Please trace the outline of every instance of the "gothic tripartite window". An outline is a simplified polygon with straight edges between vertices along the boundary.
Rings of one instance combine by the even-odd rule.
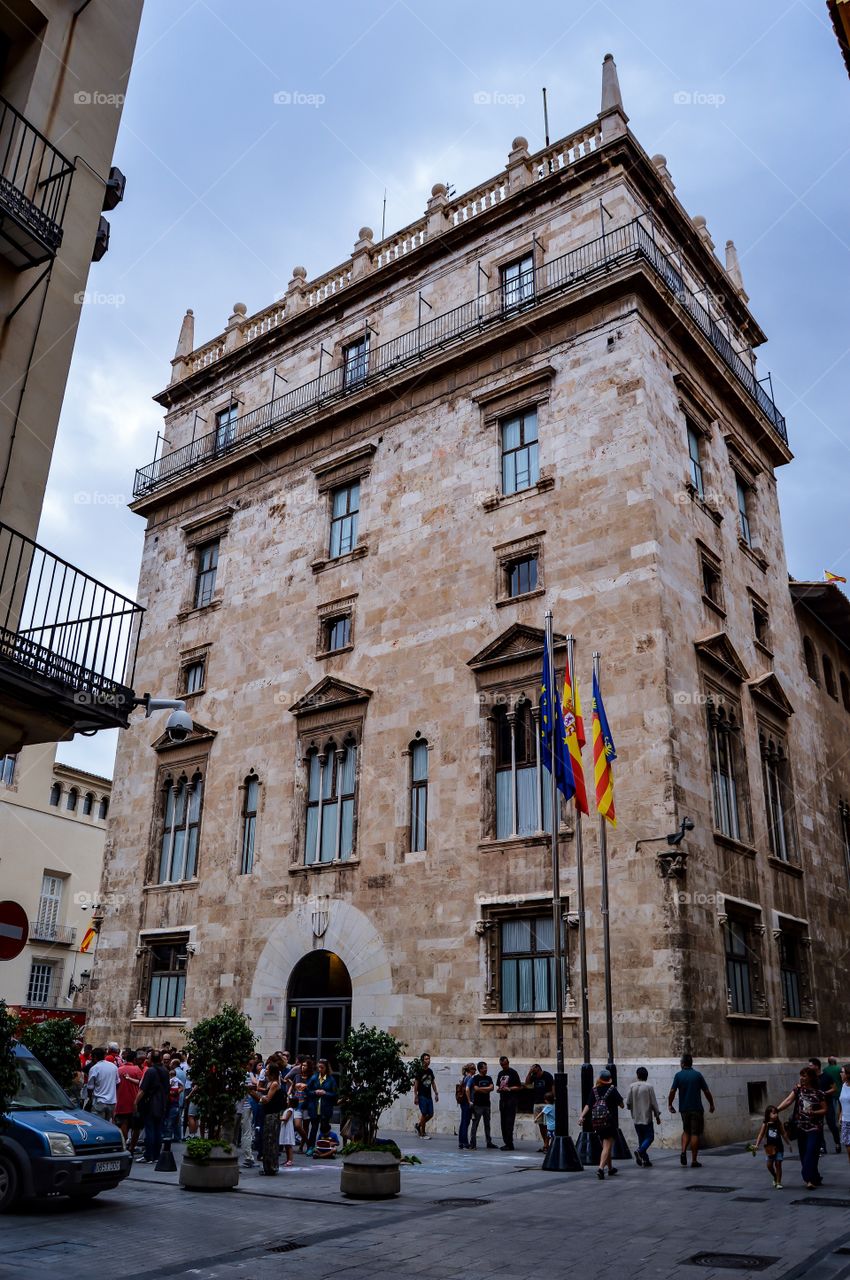
[[[340,741],[332,738],[310,747],[306,756],[307,780],[307,806],[304,860],[307,865],[347,860],[352,856],[354,849],[356,815],[357,745],[352,735]]]
[[[515,703],[497,705],[494,710],[495,752],[496,840],[551,831],[551,789],[549,771],[543,766],[540,754],[539,707],[521,695]]]
[[[762,727],[759,735],[766,815],[770,852],[773,857],[784,862],[797,862],[797,851],[794,814],[794,800],[786,741],[778,732]]]
[[[740,721],[736,705],[720,695],[710,695],[707,704],[707,716],[711,765],[714,820],[716,830],[727,837],[747,841],[750,837],[746,776]]]
[[[167,773],[163,778],[160,796],[161,830],[158,862],[155,880],[159,883],[176,883],[195,879],[197,875],[199,840],[203,800],[204,777],[199,768],[190,773],[184,770],[178,774]]]

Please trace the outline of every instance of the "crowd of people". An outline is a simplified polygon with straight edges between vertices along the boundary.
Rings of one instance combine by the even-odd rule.
[[[244,1091],[238,1102],[236,1139],[245,1169],[261,1164],[263,1173],[277,1172],[281,1152],[284,1168],[292,1168],[295,1151],[312,1158],[332,1156],[342,1141],[358,1138],[350,1118],[336,1134],[331,1127],[340,1089],[329,1062],[280,1050],[266,1059],[256,1053],[245,1064]],[[179,1142],[194,1135],[205,1136],[194,1096],[188,1055],[166,1044],[160,1049],[133,1050],[111,1043],[103,1047],[81,1046],[79,1086],[81,1104],[120,1126],[129,1150],[144,1164],[157,1161],[164,1141]],[[824,1066],[819,1058],[811,1058],[786,1096],[765,1108],[763,1123],[749,1149],[755,1154],[762,1148],[774,1187],[781,1190],[783,1162],[789,1145],[797,1143],[803,1182],[809,1190],[822,1185],[819,1162],[826,1149],[824,1130],[830,1132],[837,1154],[844,1148],[850,1160],[850,1064],[840,1067],[832,1055]],[[531,1100],[533,1120],[541,1136],[541,1154],[547,1150],[555,1132],[554,1075],[536,1062],[523,1078],[503,1055],[494,1079],[485,1060],[466,1063],[455,1085],[458,1148],[475,1151],[482,1127],[486,1148],[496,1148],[491,1129],[492,1097],[497,1097],[502,1151],[512,1151],[521,1094]],[[639,1067],[624,1097],[607,1068],[600,1071],[580,1115],[580,1126],[599,1140],[598,1179],[617,1175],[614,1156],[622,1109],[630,1113],[637,1141],[633,1156],[638,1167],[651,1169],[650,1151],[662,1116],[658,1098],[646,1067]],[[716,1104],[703,1074],[695,1068],[691,1054],[684,1054],[667,1093],[668,1111],[679,1114],[682,1126],[680,1160],[683,1167],[700,1168],[699,1154],[705,1126],[705,1101],[711,1114]],[[417,1058],[413,1076],[413,1102],[418,1115],[413,1132],[425,1141],[440,1095],[428,1052]]]

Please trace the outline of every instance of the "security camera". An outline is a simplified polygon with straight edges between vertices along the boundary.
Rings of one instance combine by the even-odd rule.
[[[695,823],[688,817],[684,817],[678,830],[674,833],[667,836],[666,839],[669,846],[674,847],[678,847],[684,839],[686,832],[694,830]]]
[[[165,725],[165,732],[171,740],[177,742],[184,741],[193,730],[193,722],[191,717],[186,711],[174,710]]]
[[[186,712],[185,701],[177,699],[152,698],[149,694],[145,694],[142,698],[137,700],[137,705],[145,706],[145,717],[149,718],[153,712],[161,710],[170,710],[172,714],[168,718],[165,727],[165,733],[172,742],[181,742],[187,739],[194,727],[192,717]]]

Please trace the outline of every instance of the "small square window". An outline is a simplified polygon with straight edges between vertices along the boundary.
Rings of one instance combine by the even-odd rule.
[[[769,648],[770,639],[769,618],[766,609],[755,601],[753,601],[752,606],[754,638],[758,644],[764,648]]]
[[[701,567],[704,598],[719,610],[723,609],[722,579],[719,564],[704,554],[701,558]]]
[[[512,598],[524,595],[536,590],[538,582],[538,557],[535,553],[509,563],[506,567],[508,596]]]
[[[201,658],[190,662],[183,667],[183,693],[187,696],[202,692],[205,686],[206,666],[206,658]]]
[[[332,652],[348,647],[351,643],[351,614],[327,618],[323,623],[323,646],[324,652]]]
[[[206,607],[212,602],[215,590],[219,552],[219,540],[216,539],[199,547],[197,551],[196,573],[194,597],[194,608]]]

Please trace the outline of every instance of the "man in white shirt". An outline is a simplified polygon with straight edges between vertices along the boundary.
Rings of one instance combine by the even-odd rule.
[[[646,1067],[638,1067],[636,1071],[636,1080],[631,1084],[626,1104],[631,1114],[640,1146],[635,1152],[636,1163],[641,1167],[652,1167],[647,1152],[654,1139],[653,1117],[658,1124],[662,1120],[654,1088],[648,1082],[648,1073]]]
[[[104,1048],[100,1047],[93,1050],[92,1061],[86,1083],[86,1091],[92,1103],[91,1111],[111,1122],[114,1113],[117,1097],[118,1069],[113,1061],[107,1060]]]

